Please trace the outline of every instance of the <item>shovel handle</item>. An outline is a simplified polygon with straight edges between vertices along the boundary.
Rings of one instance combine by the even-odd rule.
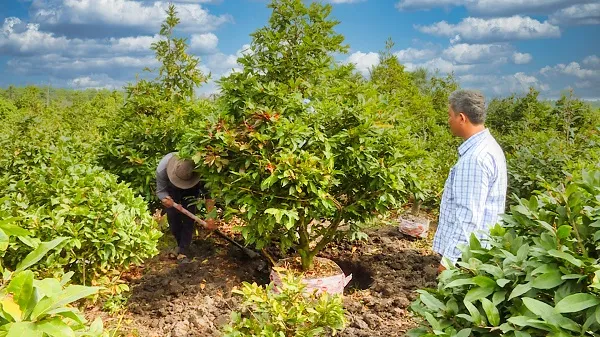
[[[240,249],[247,255],[253,258],[257,257],[258,255],[257,253],[243,246],[226,235],[220,231],[216,229],[211,229],[215,232],[222,238],[226,240]],[[203,227],[208,229],[206,222],[202,220],[186,209],[181,205],[177,203],[173,202],[173,207],[176,208],[180,212],[184,214],[192,219],[196,222],[203,226]]]
[[[173,202],[173,207],[177,209],[180,212],[186,215],[192,219],[196,222],[200,224],[204,227],[206,228],[207,227],[207,223],[196,216],[192,213],[186,209],[180,204]]]

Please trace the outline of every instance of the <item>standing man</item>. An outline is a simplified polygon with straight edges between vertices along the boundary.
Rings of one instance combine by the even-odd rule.
[[[467,244],[473,232],[481,239],[490,227],[496,224],[500,219],[499,215],[504,212],[507,187],[507,171],[505,157],[503,151],[484,124],[486,113],[484,96],[477,91],[459,90],[452,93],[449,98],[448,124],[453,135],[461,138],[465,141],[458,148],[459,160],[451,170],[445,184],[441,205],[438,226],[433,243],[433,250],[445,257],[455,264],[461,255],[458,245]],[[440,263],[439,270],[443,272],[444,268]]]
[[[197,208],[195,204],[198,198],[207,194],[203,189],[199,176],[194,170],[195,166],[193,161],[180,159],[174,151],[163,157],[158,165],[156,173],[157,195],[166,209],[167,218],[171,232],[175,238],[177,243],[176,254],[179,259],[183,258],[189,253],[188,250],[191,243],[195,227],[194,220],[183,214],[173,207],[174,202],[178,203],[193,213],[197,213]],[[211,212],[214,207],[214,202],[210,199],[206,201],[207,212]],[[215,229],[215,224],[214,219],[206,219],[208,229]]]

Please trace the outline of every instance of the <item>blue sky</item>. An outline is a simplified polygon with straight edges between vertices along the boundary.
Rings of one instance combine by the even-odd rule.
[[[338,55],[339,62],[351,62],[367,77],[369,68],[378,62],[378,51],[383,49],[387,38],[391,37],[395,43],[394,51],[406,68],[411,70],[421,67],[442,73],[453,72],[463,87],[482,90],[490,97],[526,92],[531,85],[539,89],[544,97],[555,98],[563,91],[572,88],[578,96],[588,99],[600,99],[600,0],[328,0],[333,6],[332,16],[340,21],[337,31],[343,34],[351,48],[348,55]],[[153,67],[157,65],[149,45],[155,41],[168,1],[132,0],[2,0],[0,6],[0,86],[35,84],[77,88],[119,88],[135,79],[144,67]],[[239,67],[236,58],[250,41],[249,34],[267,23],[270,13],[265,0],[175,0],[182,21],[177,34],[189,37],[190,51],[202,58],[202,71],[211,72],[212,80],[200,89],[201,93],[212,93],[219,90],[215,80]]]

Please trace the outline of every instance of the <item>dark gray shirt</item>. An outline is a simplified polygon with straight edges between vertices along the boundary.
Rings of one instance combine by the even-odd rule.
[[[178,152],[171,152],[163,157],[160,161],[157,167],[156,174],[156,194],[161,201],[169,195],[169,194],[167,189],[170,183],[167,173],[167,166],[168,162],[173,155]]]

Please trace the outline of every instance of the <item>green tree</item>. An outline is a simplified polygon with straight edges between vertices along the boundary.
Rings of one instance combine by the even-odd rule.
[[[361,222],[402,202],[406,196],[404,189],[405,164],[402,160],[402,151],[412,147],[411,137],[392,113],[384,108],[385,104],[373,87],[354,71],[352,65],[337,65],[332,54],[346,51],[342,36],[333,31],[338,22],[329,18],[332,6],[313,3],[306,7],[301,0],[278,0],[270,2],[272,13],[268,25],[254,32],[250,48],[238,61],[244,68],[220,81],[222,95],[219,101],[219,114],[188,134],[181,152],[194,159],[210,190],[226,204],[228,215],[237,215],[246,221],[241,231],[247,242],[261,248],[271,242],[277,242],[284,251],[293,246],[301,257],[304,270],[311,268],[313,259],[340,231],[356,231]]]
[[[99,159],[101,165],[118,176],[124,181],[129,182],[134,190],[151,202],[157,202],[154,192],[154,173],[159,160],[167,153],[174,151],[186,128],[196,120],[202,119],[205,112],[210,109],[210,105],[204,101],[199,102],[194,99],[194,93],[200,84],[206,82],[207,78],[199,69],[200,59],[187,53],[187,41],[174,35],[175,28],[180,22],[174,5],[170,5],[166,12],[167,16],[161,27],[160,34],[162,39],[152,44],[157,60],[161,63],[156,79],[150,80],[142,79],[134,84],[125,87],[127,98],[124,106],[119,115],[107,129],[105,137],[106,142]],[[150,68],[145,70],[151,72]]]

